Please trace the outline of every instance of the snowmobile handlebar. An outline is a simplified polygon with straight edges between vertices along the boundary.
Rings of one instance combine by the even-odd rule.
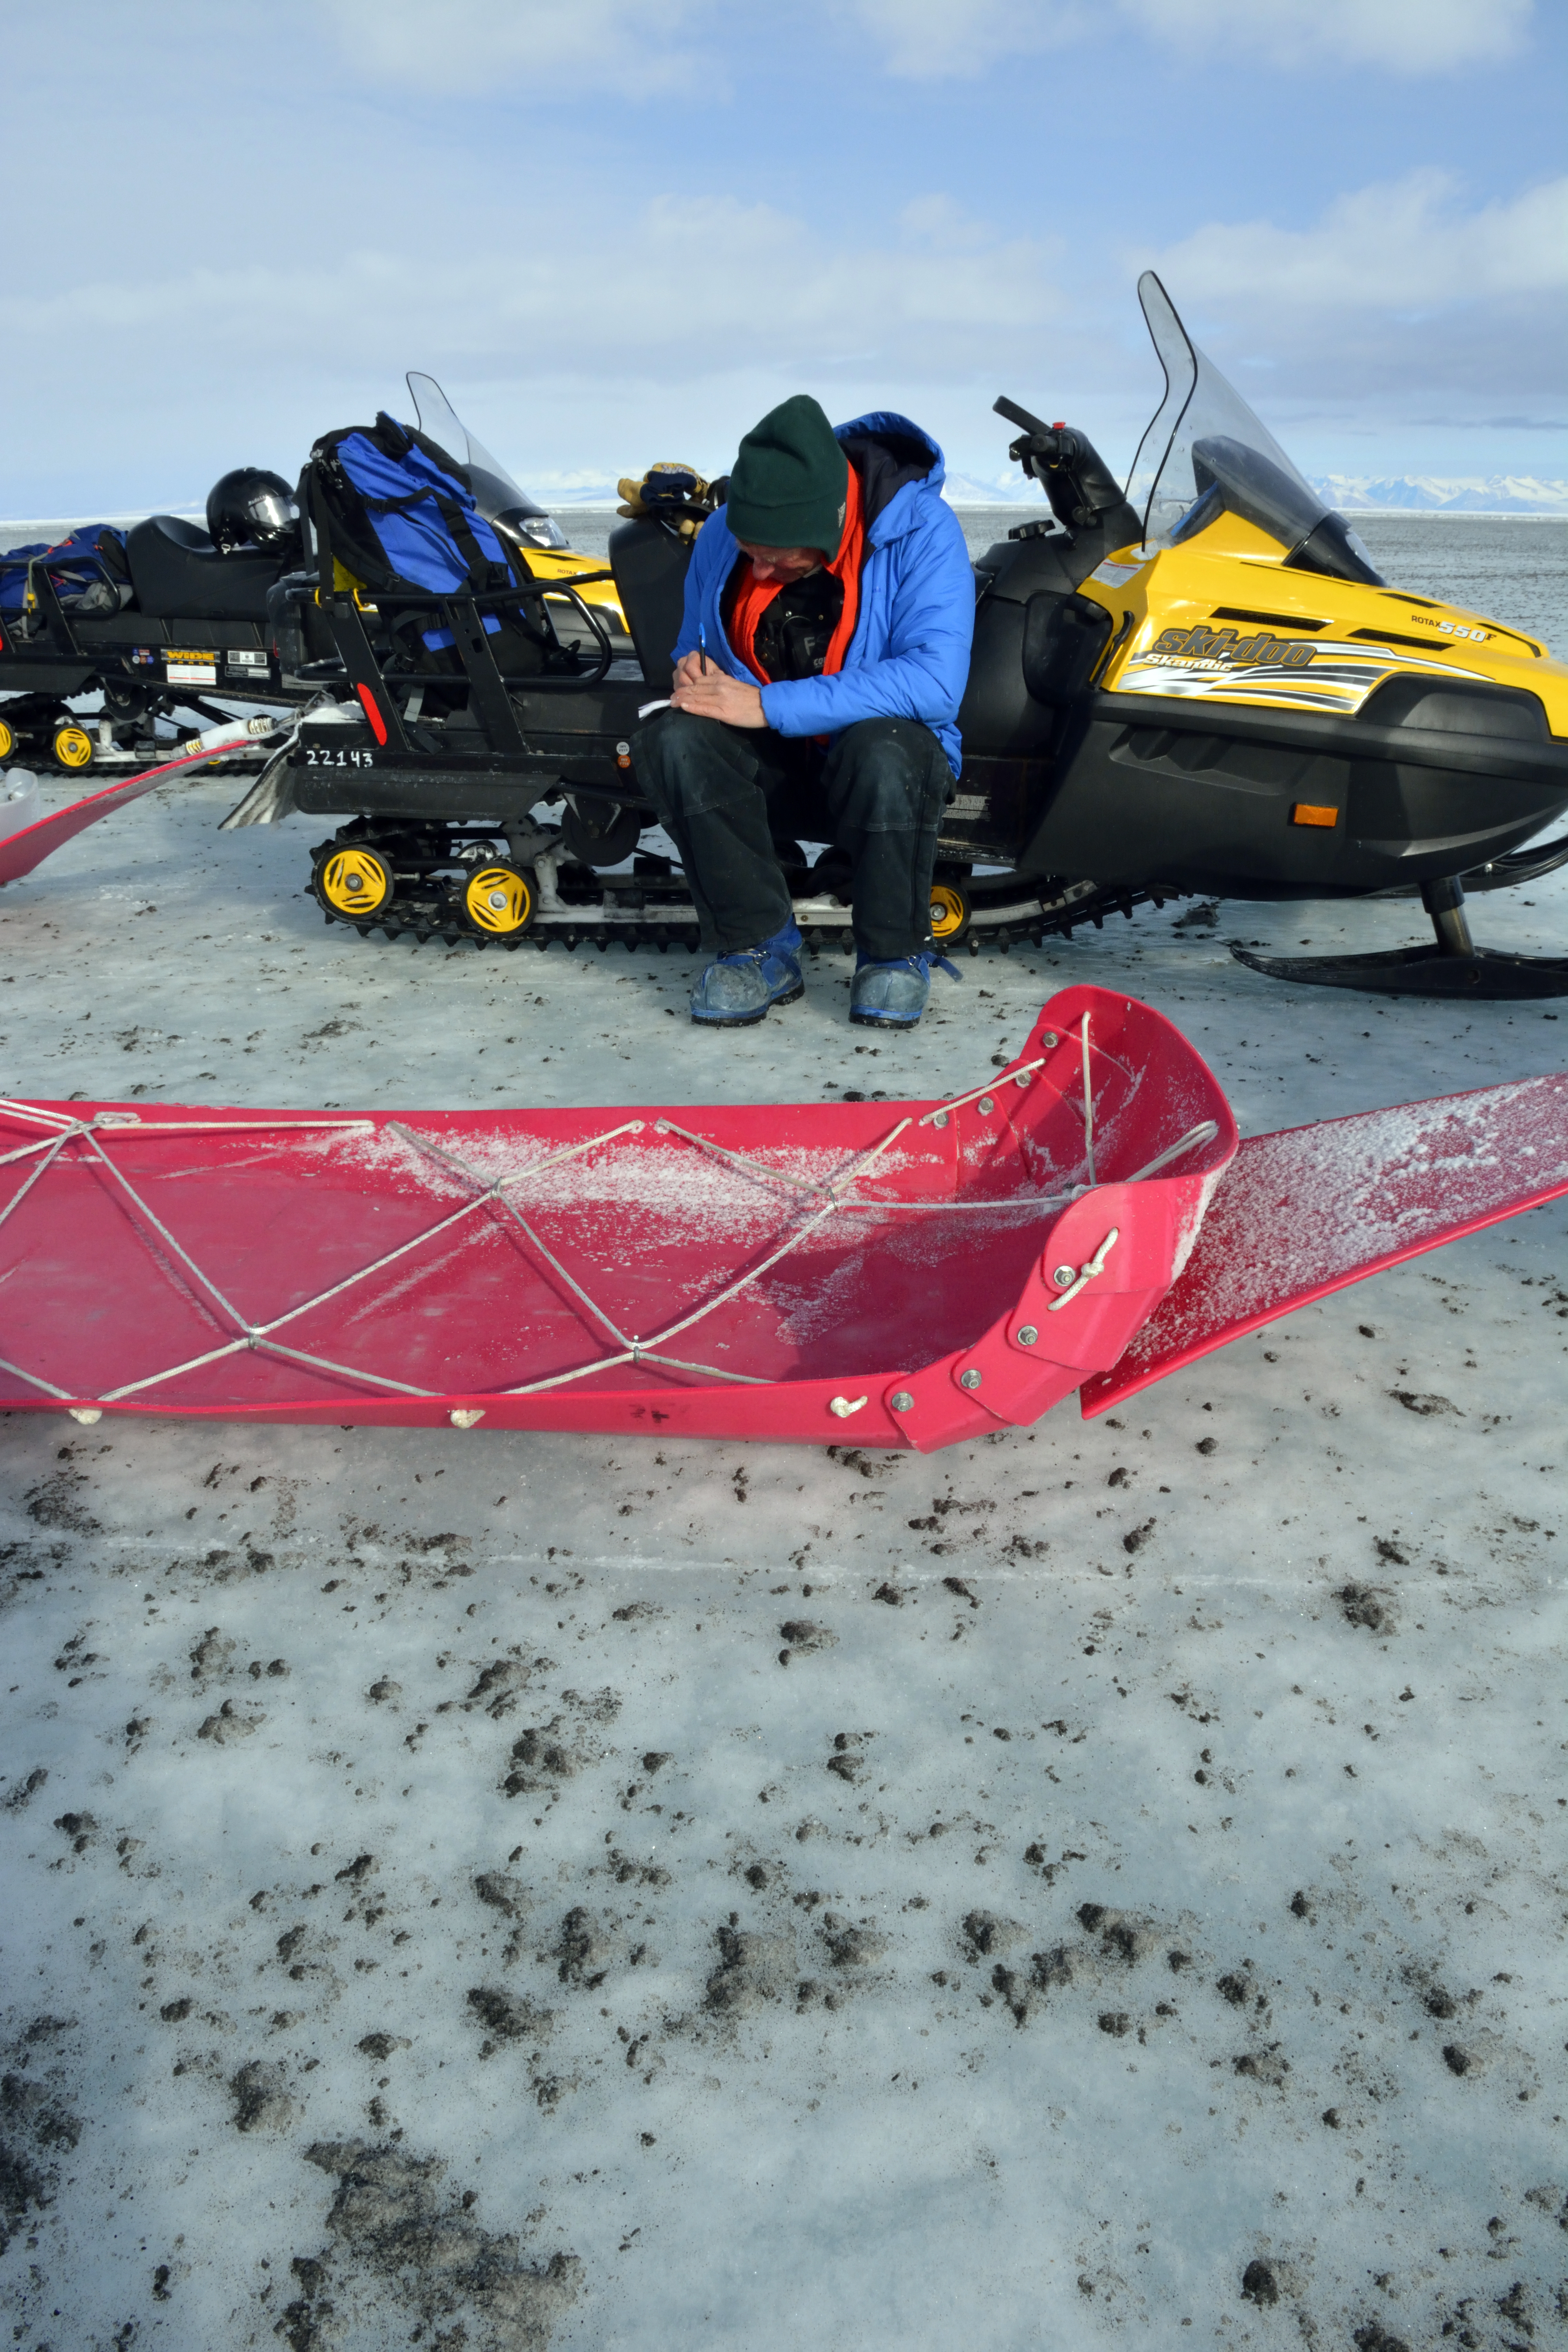
[[[1059,428],[1048,425],[1018,404],[1004,396],[998,396],[994,403],[994,413],[1024,428],[1028,435],[1049,440]]]
[[[1091,526],[1123,504],[1121,488],[1087,436],[1061,424],[1048,425],[1010,400],[998,396],[993,411],[1026,429],[1010,446],[1009,456],[1043,487],[1058,520],[1070,529]]]

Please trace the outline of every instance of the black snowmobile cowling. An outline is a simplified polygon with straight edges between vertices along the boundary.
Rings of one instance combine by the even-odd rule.
[[[1568,670],[1521,630],[1391,586],[1237,394],[1190,343],[1157,278],[1139,286],[1168,387],[1123,488],[1081,432],[997,401],[1017,433],[1010,453],[1045,489],[1052,518],[1024,522],[978,561],[972,671],[960,717],[964,764],[942,823],[931,914],[934,944],[1036,939],[1177,894],[1287,901],[1420,891],[1436,934],[1431,947],[1379,958],[1258,964],[1281,977],[1418,994],[1568,994],[1568,960],[1489,956],[1469,942],[1463,891],[1530,879],[1568,859],[1568,839],[1530,846],[1568,807]],[[509,599],[517,625],[534,640],[532,676],[499,667],[485,593],[444,601],[442,673],[376,652],[396,613],[370,611],[319,572],[310,611],[331,635],[345,687],[332,710],[307,719],[283,772],[230,823],[300,810],[351,819],[317,852],[312,886],[325,914],[361,931],[500,942],[696,943],[695,908],[668,856],[633,854],[654,814],[637,784],[634,744],[641,705],[667,694],[691,536],[662,511],[624,523],[610,534],[610,570],[636,655],[564,645],[538,588]],[[806,941],[848,941],[847,876],[832,847],[785,870]]]

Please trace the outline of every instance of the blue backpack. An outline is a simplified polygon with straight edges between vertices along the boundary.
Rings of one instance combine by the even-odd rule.
[[[306,477],[308,507],[322,553],[324,573],[332,556],[370,592],[405,593],[423,589],[447,594],[491,593],[517,585],[516,575],[499,538],[479,513],[466,472],[422,432],[400,425],[383,411],[373,427],[345,428],[323,436],[313,445]],[[421,630],[422,641],[433,651],[454,644],[450,630]],[[485,628],[493,635],[502,625],[494,612],[484,614]]]

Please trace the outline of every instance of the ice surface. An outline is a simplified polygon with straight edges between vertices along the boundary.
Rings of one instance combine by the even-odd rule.
[[[1364,2343],[1545,2343],[1564,2274],[1562,1567],[1568,1212],[1555,1205],[1325,1301],[1083,1425],[1072,1411],[935,1458],[533,1436],[5,1422],[0,1546],[8,1702],[1,1727],[3,2286],[23,2347],[1057,2347]],[[344,1107],[787,1099],[962,1091],[1017,1046],[1046,994],[1079,978],[1129,989],[1175,1018],[1215,1068],[1247,1133],[1561,1068],[1568,1026],[1551,1006],[1395,1004],[1280,987],[1230,962],[1232,932],[1278,951],[1384,948],[1421,934],[1414,906],[1171,908],[1046,951],[968,959],[913,1037],[867,1044],[846,1022],[849,958],[816,958],[805,1001],[751,1032],[704,1036],[684,1020],[688,958],[412,950],[327,930],[303,893],[310,825],[216,835],[229,787],[166,790],[75,841],[0,900],[0,1017],[5,1093]],[[1568,890],[1562,877],[1472,908],[1489,944],[1562,951]]]

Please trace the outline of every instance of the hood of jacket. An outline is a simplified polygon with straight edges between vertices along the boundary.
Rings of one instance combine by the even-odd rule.
[[[866,525],[870,544],[879,546],[907,531],[913,523],[917,503],[922,491],[939,496],[945,478],[945,460],[940,446],[913,421],[897,412],[871,412],[835,427],[835,435],[859,472],[866,499]]]

